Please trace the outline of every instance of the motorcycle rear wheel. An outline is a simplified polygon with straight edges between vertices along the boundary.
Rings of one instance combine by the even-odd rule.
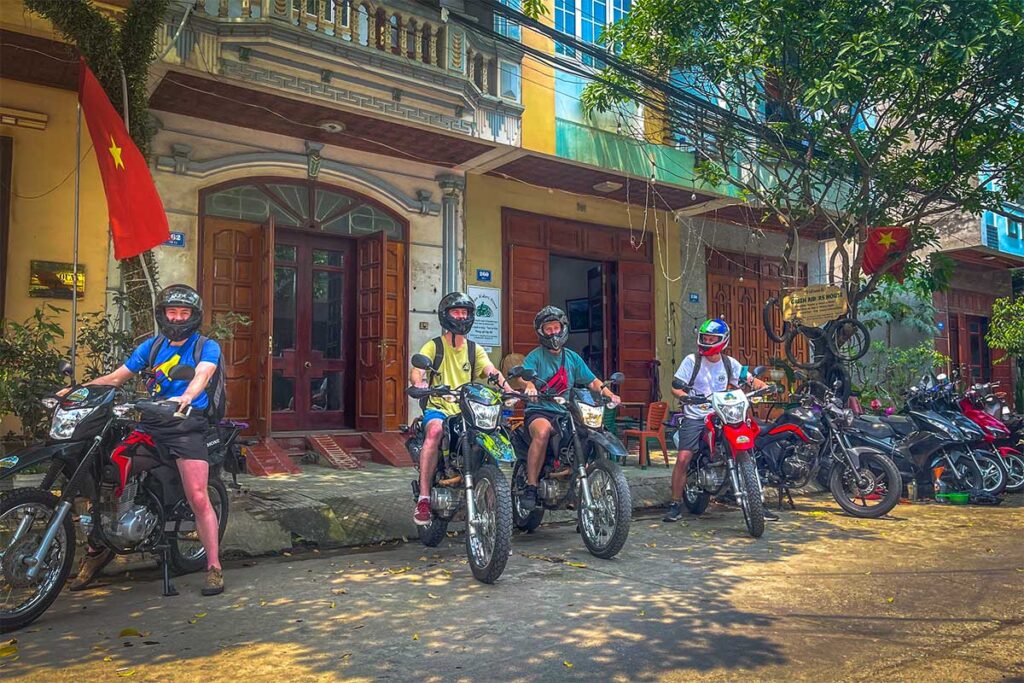
[[[473,495],[479,524],[473,529],[473,520],[467,518],[466,543],[467,555],[472,573],[477,580],[489,584],[494,583],[503,572],[511,553],[512,521],[512,505],[510,488],[506,479],[498,467],[492,464],[484,464],[477,472],[473,488],[467,495]]]
[[[539,505],[531,511],[524,510],[520,503],[519,493],[526,484],[526,462],[520,459],[514,464],[512,474],[512,486],[511,495],[513,519],[514,526],[520,530],[531,533],[539,527],[543,520],[545,509]]]
[[[983,481],[983,490],[990,495],[999,496],[1006,490],[1008,483],[1008,475],[1006,465],[1002,462],[1002,458],[991,453],[975,452],[974,456],[977,460],[982,473]]]
[[[47,492],[36,489],[16,489],[0,499],[0,543],[4,544],[0,564],[0,632],[6,633],[20,629],[32,623],[46,611],[59,595],[71,571],[75,555],[75,531],[70,512],[66,515],[51,546],[48,558],[49,568],[40,573],[40,578],[31,583],[24,575],[25,567],[17,559],[35,551],[58,505],[58,498]],[[45,511],[45,519],[36,518],[18,544],[12,546],[13,532],[20,526],[13,518],[22,510],[21,520],[29,512],[36,514]],[[19,587],[27,589],[34,584],[37,590],[16,606],[7,602]],[[12,523],[10,538],[4,530],[7,526],[3,521],[9,518]]]
[[[695,515],[701,515],[706,511],[711,499],[711,493],[701,488],[697,485],[697,478],[698,470],[695,464],[697,457],[695,454],[691,459],[687,472],[686,484],[684,488],[683,497],[684,502],[689,512]]]
[[[845,512],[857,518],[879,518],[889,513],[897,505],[902,489],[902,479],[898,469],[890,459],[882,453],[860,453],[861,473],[872,478],[871,491],[863,491],[848,466],[843,463],[833,463],[829,480],[829,489],[836,501]],[[878,495],[879,487],[883,490],[877,505],[868,505],[867,495]],[[856,503],[859,498],[861,503]]]
[[[738,473],[743,492],[740,506],[742,510],[747,529],[752,537],[759,538],[763,535],[765,527],[764,504],[755,465],[752,459],[746,455],[742,455],[737,460]]]
[[[194,519],[190,520],[176,520],[174,528],[174,534],[168,539],[170,562],[173,572],[180,575],[200,571],[206,568],[206,551],[199,540]],[[219,475],[212,472],[207,487],[210,502],[218,519],[218,540],[222,539],[228,522],[229,506],[227,490]],[[190,538],[182,538],[179,534],[189,534]],[[183,530],[182,525],[192,528]]]
[[[578,498],[578,519],[582,538],[589,552],[596,557],[603,559],[609,559],[615,556],[622,548],[628,536],[631,519],[632,504],[630,490],[624,474],[620,467],[604,458],[600,458],[589,468],[588,481],[595,510],[585,510],[582,494]]]

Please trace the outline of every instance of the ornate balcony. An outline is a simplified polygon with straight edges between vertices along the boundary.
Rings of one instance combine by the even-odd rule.
[[[441,14],[421,5],[395,0],[386,4],[360,0],[207,0],[198,4],[172,46],[171,41],[183,16],[178,8],[173,11],[157,48],[168,67],[180,66],[272,90],[338,104],[346,108],[441,129],[484,141],[519,146],[521,129],[520,79],[522,54],[513,48],[489,45],[461,26],[443,22]]]

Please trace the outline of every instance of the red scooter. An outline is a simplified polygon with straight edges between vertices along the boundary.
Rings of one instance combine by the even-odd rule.
[[[963,414],[982,429],[985,434],[985,442],[999,454],[1007,470],[1008,480],[1005,491],[1012,493],[1024,492],[1024,453],[1010,444],[1011,431],[1003,421],[985,412],[984,392],[991,391],[991,385],[983,385],[975,384],[965,392],[958,404]]]

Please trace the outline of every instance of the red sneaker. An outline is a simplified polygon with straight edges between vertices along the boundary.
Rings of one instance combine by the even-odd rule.
[[[417,525],[424,526],[431,524],[432,514],[429,499],[419,499],[413,516],[414,521]]]

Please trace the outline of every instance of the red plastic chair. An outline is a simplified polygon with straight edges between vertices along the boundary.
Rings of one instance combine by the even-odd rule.
[[[623,430],[623,436],[624,444],[628,452],[630,440],[634,438],[639,440],[639,465],[645,470],[649,461],[648,452],[648,439],[656,439],[661,447],[665,462],[665,466],[669,467],[669,455],[666,443],[664,422],[668,409],[668,402],[655,402],[648,405],[645,428],[641,430],[639,429]]]

